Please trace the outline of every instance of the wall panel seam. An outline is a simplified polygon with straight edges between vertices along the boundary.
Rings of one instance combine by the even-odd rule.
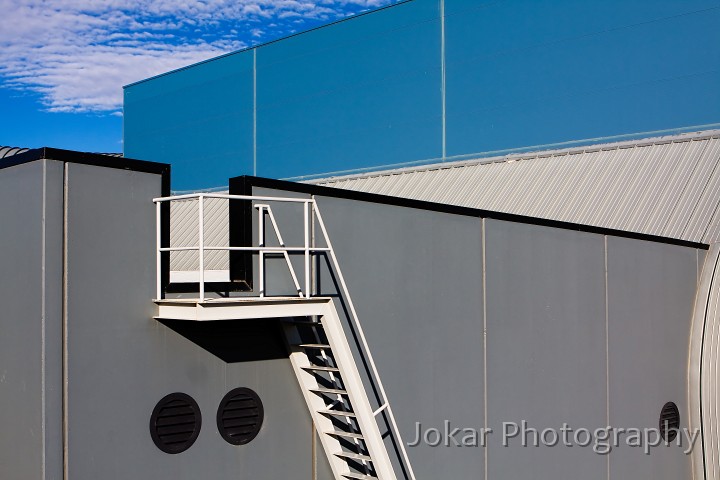
[[[46,315],[47,311],[46,304],[46,228],[47,202],[47,160],[42,160],[42,208],[41,231],[41,438],[41,479],[46,480],[47,475],[46,470],[47,431],[46,426],[47,419],[46,404],[46,385],[47,381],[46,366]]]
[[[68,443],[69,439],[68,420],[68,345],[67,341],[68,317],[68,304],[67,300],[68,292],[68,200],[68,173],[69,163],[63,162],[63,198],[62,213],[63,217],[62,258],[62,422],[63,472],[64,480],[69,480],[69,456]]]
[[[445,0],[440,0],[440,13],[441,41],[441,91],[442,113],[441,125],[442,131],[442,160],[445,161],[447,155],[446,142],[446,46],[445,23]]]
[[[606,372],[606,426],[610,427],[610,393],[609,368],[610,364],[609,357],[609,294],[608,271],[608,236],[604,235],[604,276],[605,316],[605,338]],[[610,455],[606,455],[607,480],[610,480],[611,476],[610,469]]]
[[[485,225],[486,219],[482,217],[481,222],[482,280],[483,316],[483,373],[484,409],[484,432],[488,432],[488,402],[487,373],[488,369],[487,364],[487,301],[486,286],[487,282],[486,267],[486,244]],[[488,476],[488,453],[489,445],[483,444],[484,454],[484,479],[487,480]],[[483,433],[484,439],[486,434]]]

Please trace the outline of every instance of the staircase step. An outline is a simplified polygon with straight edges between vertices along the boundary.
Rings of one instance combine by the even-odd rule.
[[[317,388],[313,388],[309,389],[311,392],[327,394],[332,394],[347,395],[347,391],[345,390],[335,389],[331,389],[319,387]]]
[[[372,458],[370,456],[364,455],[348,452],[341,452],[333,454],[338,457],[345,458],[360,461],[372,461]]]
[[[330,345],[324,344],[299,344],[295,346],[306,349],[331,349]]]
[[[308,366],[302,367],[303,370],[312,371],[316,371],[335,372],[339,372],[339,369],[335,367],[320,366],[310,365],[312,366]]]
[[[322,326],[322,323],[317,321],[296,320],[290,319],[285,319],[281,321],[283,322],[282,323],[293,325],[302,326]]]
[[[339,431],[329,431],[324,433],[331,436],[337,436],[341,437],[357,439],[364,440],[364,438],[361,434]]]
[[[358,473],[346,473],[342,474],[342,476],[348,479],[359,480],[377,480],[377,477]]]
[[[334,410],[321,410],[318,413],[331,416],[333,416],[356,417],[356,414],[354,412],[350,412]]]

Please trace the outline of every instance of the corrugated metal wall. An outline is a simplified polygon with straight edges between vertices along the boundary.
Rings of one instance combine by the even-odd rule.
[[[318,180],[311,183],[332,187],[563,221],[708,243],[718,240],[720,236],[720,130],[694,134],[588,147],[427,166]]]
[[[172,226],[171,231],[171,246],[176,247],[196,247],[199,243],[199,233],[198,224],[199,220],[198,203],[196,199],[171,202],[171,209]],[[205,230],[204,241],[206,246],[229,246],[228,211],[228,201],[214,198],[205,198],[204,203],[204,224]],[[171,252],[171,271],[194,271],[198,269],[198,251],[181,251],[179,252]],[[227,251],[205,251],[205,270],[224,270],[228,269],[229,256]]]

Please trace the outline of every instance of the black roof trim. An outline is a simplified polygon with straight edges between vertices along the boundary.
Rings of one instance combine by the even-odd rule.
[[[170,164],[130,159],[129,158],[93,153],[80,152],[46,147],[32,149],[0,160],[0,169],[7,168],[42,159],[62,161],[65,162],[142,172],[169,176],[170,172]]]
[[[241,182],[247,186],[283,190],[312,195],[323,196],[412,208],[466,216],[486,218],[528,224],[606,235],[642,240],[708,250],[708,244],[660,236],[580,224],[507,213],[484,210],[438,203],[335,188],[331,187],[249,176],[242,176],[229,179],[231,184]]]

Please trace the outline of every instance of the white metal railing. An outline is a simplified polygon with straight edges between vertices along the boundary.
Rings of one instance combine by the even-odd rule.
[[[237,251],[256,252],[259,258],[258,273],[259,284],[258,291],[260,297],[265,297],[265,258],[266,254],[281,254],[286,261],[299,297],[311,297],[311,256],[318,252],[329,252],[329,247],[311,247],[311,234],[312,212],[316,207],[314,199],[258,196],[233,195],[209,193],[199,193],[157,198],[153,200],[156,205],[156,249],[157,275],[156,298],[163,299],[161,268],[162,252],[198,251],[199,298],[204,301],[206,292],[205,283],[205,252],[210,251]],[[205,245],[204,200],[208,198],[251,201],[258,212],[258,246],[233,246]],[[189,199],[198,199],[198,246],[162,246],[161,203]],[[286,246],[269,203],[288,203],[302,205],[304,219],[303,246]],[[304,257],[304,281],[301,287],[290,258],[290,254],[302,253]],[[266,246],[266,218],[269,218],[280,245],[276,247]]]
[[[300,198],[236,195],[213,193],[195,193],[152,199],[156,206],[156,248],[157,288],[156,295],[158,300],[163,299],[162,278],[162,253],[177,251],[198,251],[199,259],[199,301],[205,300],[204,255],[206,251],[245,251],[258,253],[258,297],[265,297],[265,269],[264,260],[266,254],[282,254],[285,259],[300,299],[312,297],[311,280],[311,255],[324,252],[328,254],[341,288],[341,295],[347,304],[350,314],[349,320],[358,335],[360,352],[365,358],[369,367],[370,380],[378,389],[380,406],[372,413],[375,418],[383,412],[387,415],[393,435],[397,442],[401,455],[401,459],[411,480],[415,480],[415,476],[395,419],[394,414],[378,372],[340,267],[321,214],[314,198]],[[252,201],[258,212],[258,246],[208,246],[204,244],[204,202],[205,198]],[[198,199],[198,222],[199,238],[197,246],[169,247],[162,247],[162,212],[161,205],[167,201]],[[286,203],[302,205],[303,215],[303,246],[286,247],[270,203]],[[303,253],[303,283],[301,287],[290,259],[290,254]],[[280,246],[276,247],[265,246],[266,216],[270,219],[271,225],[277,237]],[[326,247],[314,247],[312,233],[315,220],[320,228]]]

